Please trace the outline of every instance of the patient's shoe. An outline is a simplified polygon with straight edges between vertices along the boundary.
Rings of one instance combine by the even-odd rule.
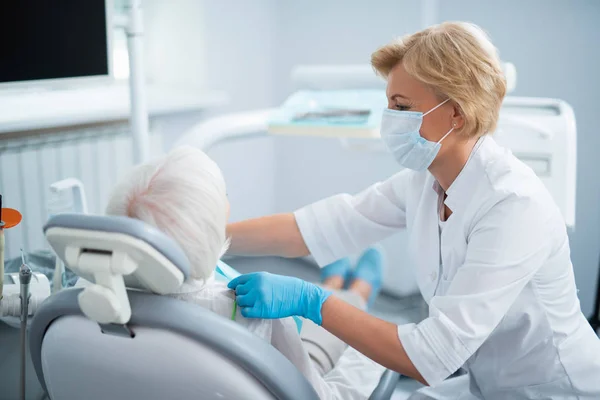
[[[382,251],[375,247],[371,247],[364,252],[360,257],[352,274],[352,280],[359,279],[365,281],[371,285],[371,292],[368,301],[368,306],[370,307],[379,293],[381,286],[383,270],[383,263],[384,261]]]
[[[348,275],[351,270],[351,263],[348,258],[344,258],[327,265],[321,269],[321,282],[323,282],[329,278],[335,276],[340,276],[344,282],[347,280]]]

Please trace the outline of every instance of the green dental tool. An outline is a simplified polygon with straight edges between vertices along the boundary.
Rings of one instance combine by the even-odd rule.
[[[231,320],[235,321],[235,318],[237,310],[237,303],[234,299],[234,305],[232,313]]]

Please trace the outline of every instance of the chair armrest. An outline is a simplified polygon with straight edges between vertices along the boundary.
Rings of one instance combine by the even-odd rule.
[[[368,400],[389,400],[391,397],[397,385],[400,376],[397,372],[390,370],[386,370],[382,376],[378,385],[370,396]]]

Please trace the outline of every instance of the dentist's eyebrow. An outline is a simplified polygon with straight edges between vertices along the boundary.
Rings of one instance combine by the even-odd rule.
[[[390,97],[391,100],[395,100],[396,98],[400,97],[404,99],[408,100],[408,97],[405,96],[401,94],[395,94]]]

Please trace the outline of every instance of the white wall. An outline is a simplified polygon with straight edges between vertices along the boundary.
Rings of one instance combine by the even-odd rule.
[[[206,76],[209,65],[206,61],[207,47],[206,34],[208,27],[204,22],[205,15],[203,2],[194,0],[178,0],[165,2],[164,0],[143,0],[143,6],[145,49],[147,64],[146,74],[149,81],[176,85],[195,86],[201,88],[205,86]]]
[[[144,9],[148,80],[155,82],[175,84],[202,88],[225,90],[231,95],[231,107],[238,111],[264,107],[272,103],[272,69],[273,43],[277,35],[273,28],[276,20],[277,0],[246,1],[242,0],[212,1],[208,0],[144,0]]]
[[[149,79],[155,82],[180,84],[197,87],[199,91],[205,88],[226,91],[230,97],[229,106],[211,113],[258,109],[272,105],[272,67],[273,45],[276,35],[274,30],[277,0],[246,1],[242,0],[214,1],[206,0],[151,0],[144,2],[147,37],[146,43]],[[222,167],[228,186],[228,193],[232,207],[231,216],[233,220],[266,214],[273,209],[274,150],[272,141],[252,141],[222,146],[213,150],[210,154]],[[166,143],[172,143],[189,127],[193,120],[182,117],[175,121]],[[239,174],[239,169],[245,169],[245,174]],[[233,164],[228,160],[237,160]]]
[[[277,4],[276,41],[273,70],[275,82],[275,102],[281,102],[292,88],[289,78],[292,67],[299,64],[368,64],[372,51],[398,36],[412,32],[420,28],[421,18],[421,10],[419,2],[407,0],[372,0],[368,1],[354,0],[306,0],[302,1],[282,1]]]
[[[200,14],[197,28],[203,37],[175,38],[187,44],[166,51],[175,60],[185,53],[197,67],[180,69],[173,62],[172,67],[151,68],[155,79],[177,79],[184,82],[196,72],[204,77],[191,79],[206,87],[225,89],[232,96],[229,111],[246,110],[279,104],[291,90],[289,74],[295,64],[311,64],[368,63],[371,52],[394,37],[420,29],[422,22],[421,5],[435,1],[419,2],[404,0],[324,0],[286,1],[264,0],[232,0],[214,1],[175,0],[168,2],[153,0],[153,4],[166,8],[178,7],[178,13],[184,15],[180,24],[193,25],[192,13]],[[518,73],[517,95],[562,98],[574,106],[579,130],[578,151],[577,229],[571,236],[572,254],[583,310],[587,314],[591,313],[597,278],[600,247],[600,181],[597,177],[596,153],[600,146],[596,117],[597,95],[600,91],[597,67],[600,63],[600,28],[597,22],[600,17],[600,2],[592,0],[510,0],[496,1],[458,0],[451,2],[438,0],[437,16],[440,20],[468,20],[479,24],[490,33],[504,60],[515,63]],[[236,159],[239,167],[254,173],[243,182],[235,168],[225,172],[232,192],[238,185],[246,185],[232,200],[234,220],[247,215],[236,212],[236,204],[249,204],[255,215],[268,208],[261,206],[258,191],[272,179],[281,184],[287,179],[290,190],[278,194],[277,204],[299,204],[314,196],[361,185],[374,179],[373,168],[365,168],[363,173],[344,174],[332,161],[331,152],[341,151],[329,143],[320,148],[304,144],[292,155],[277,156],[270,144],[258,146],[238,145],[231,153],[224,148],[215,153],[217,160]],[[339,177],[335,187],[313,187],[310,193],[288,182],[324,174],[323,167]],[[173,24],[163,26],[161,35],[163,42],[175,30]],[[175,11],[155,14],[155,18],[171,17]],[[291,146],[281,139],[273,146]],[[157,63],[161,60],[158,49],[152,62]],[[372,160],[390,167],[385,159]],[[259,183],[249,183],[262,176]]]

